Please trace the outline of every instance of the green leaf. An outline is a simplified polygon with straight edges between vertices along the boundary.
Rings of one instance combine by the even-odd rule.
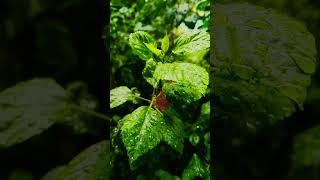
[[[165,54],[166,54],[167,50],[168,51],[170,44],[168,35],[166,34],[162,40],[161,47],[162,53]]]
[[[140,107],[130,114],[125,116],[123,119],[123,126],[121,127],[121,131],[122,139],[127,150],[129,158],[130,166],[133,170],[135,168],[137,159],[154,148],[161,142],[165,142],[180,153],[182,153],[183,147],[183,136],[180,135],[183,130],[181,122],[176,120],[171,120],[165,119],[162,113],[152,108],[145,106]]]
[[[238,3],[232,3],[228,4],[216,4],[213,11],[215,19],[212,25],[213,36],[212,51],[213,61],[215,82],[213,87],[214,95],[219,97],[224,116],[228,116],[230,123],[234,122],[236,126],[242,126],[255,131],[268,125],[272,125],[291,116],[298,108],[303,109],[303,104],[306,98],[307,90],[311,81],[311,74],[314,73],[316,64],[316,46],[314,37],[307,29],[303,23],[272,10],[248,4]],[[228,108],[228,112],[223,110]]]
[[[110,176],[110,146],[109,142],[103,141],[89,147],[83,151],[71,160],[67,165],[51,171],[42,178],[42,180],[62,180],[66,179],[71,180],[108,180]]]
[[[66,102],[67,97],[65,90],[54,81],[55,80],[43,78],[41,79],[35,79],[19,83],[16,86],[8,88],[0,93],[0,109],[1,113],[0,130],[0,146],[7,147],[20,143],[44,131],[62,118],[65,111],[67,103]]]
[[[192,180],[196,177],[200,177],[203,179],[210,179],[210,175],[209,168],[205,166],[205,165],[196,154],[193,154],[192,158],[187,166],[184,170],[182,176],[182,180]]]
[[[159,171],[158,169],[155,173],[155,179],[160,180],[179,180],[180,178],[176,176],[174,176],[168,172],[161,169]]]
[[[65,168],[65,166],[60,166],[55,168],[54,168],[45,174],[41,179],[42,180],[57,180],[58,177],[60,173],[62,173]]]
[[[316,126],[312,128],[305,131],[298,135],[294,138],[293,147],[293,151],[291,155],[292,165],[288,175],[287,180],[299,180],[305,178],[309,180],[315,180],[319,179],[320,157],[320,126]]]
[[[131,47],[134,53],[138,55],[141,59],[146,60],[148,60],[153,57],[153,53],[146,45],[147,43],[150,47],[152,46],[157,47],[157,44],[153,37],[148,34],[148,33],[142,31],[138,31],[129,35],[129,44]]]
[[[158,82],[153,76],[153,74],[156,68],[157,64],[157,62],[152,59],[148,59],[150,60],[147,60],[145,67],[143,70],[142,74],[145,80],[155,88],[156,88],[156,87],[158,83]]]
[[[110,91],[110,107],[111,109],[121,105],[128,101],[130,101],[134,103],[138,103],[136,98],[140,96],[140,94],[135,88],[129,89],[129,88],[125,86],[121,86],[116,88],[115,88]]]
[[[200,139],[200,138],[196,133],[192,133],[189,137],[189,142],[194,146],[195,146],[199,143]]]
[[[191,30],[182,34],[182,35],[178,37],[175,43],[175,46],[173,50],[173,53],[177,55],[186,55],[194,53],[201,51],[209,51],[210,45],[210,34],[202,30],[194,29],[196,30]]]
[[[206,150],[206,157],[210,162],[210,160],[211,154],[210,156],[211,152],[211,150],[210,146],[211,148],[210,143],[210,132],[207,132],[204,136],[204,143]]]
[[[161,50],[157,49],[157,46],[155,44],[151,43],[145,43],[146,47],[153,53],[157,56],[160,56],[161,54]]]
[[[198,100],[205,95],[206,91],[209,81],[209,76],[207,71],[203,68],[195,64],[178,62],[170,63],[158,64],[154,73],[154,77],[158,80],[162,80],[163,84],[162,88],[167,98],[174,100],[180,101],[186,103],[190,103],[194,101]]]

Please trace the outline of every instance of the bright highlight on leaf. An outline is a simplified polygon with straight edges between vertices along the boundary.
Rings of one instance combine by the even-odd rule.
[[[208,32],[202,30],[194,29],[196,30],[191,30],[184,33],[176,39],[175,46],[173,50],[173,53],[177,55],[186,55],[199,52],[200,51],[208,51],[210,47],[210,36]]]
[[[121,130],[122,139],[127,150],[129,158],[130,165],[132,169],[136,169],[136,162],[138,158],[147,153],[154,148],[161,142],[165,142],[169,145],[174,149],[181,153],[183,149],[183,136],[180,135],[183,130],[182,124],[179,120],[165,119],[163,114],[156,110],[152,108],[146,106],[142,106],[137,109],[133,112],[123,118],[123,127],[122,125]]]
[[[151,36],[147,33],[143,31],[137,31],[137,32],[130,34],[129,40],[129,44],[131,47],[134,53],[138,55],[141,59],[146,60],[148,60],[153,57],[153,53],[157,53],[157,51],[155,50],[157,46],[157,44],[153,37]],[[152,50],[149,49],[151,48]]]
[[[110,91],[110,108],[114,108],[123,104],[128,101],[130,101],[133,103],[137,103],[137,97],[140,97],[140,93],[134,88],[130,89],[128,87],[124,86],[120,86],[120,87],[115,88]]]
[[[170,44],[168,35],[166,34],[162,40],[161,47],[162,53],[164,54],[168,51]]]
[[[189,63],[177,62],[173,63],[158,64],[154,73],[154,77],[158,80],[162,80],[163,84],[162,90],[163,90],[165,94],[168,99],[177,100],[186,103],[190,103],[200,99],[201,97],[205,95],[207,87],[209,83],[209,76],[207,71],[203,68],[197,65]]]

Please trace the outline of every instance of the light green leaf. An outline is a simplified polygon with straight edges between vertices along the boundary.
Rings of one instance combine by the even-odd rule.
[[[148,60],[147,61],[145,67],[143,70],[142,74],[143,76],[149,84],[151,84],[155,89],[157,85],[158,83],[158,82],[153,76],[153,74],[156,68],[157,64],[157,62],[152,59]]]
[[[153,53],[157,56],[160,56],[161,54],[161,50],[157,49],[157,46],[155,44],[151,43],[145,43],[146,47]]]
[[[137,32],[130,34],[129,40],[129,44],[131,47],[134,53],[138,55],[141,59],[146,60],[148,60],[153,57],[153,53],[146,45],[147,43],[150,48],[152,44],[155,47],[157,47],[157,44],[153,37],[148,34],[148,33],[141,31],[137,31]]]
[[[173,53],[177,55],[186,55],[194,53],[201,51],[209,51],[210,45],[210,34],[202,30],[196,29],[195,30],[191,30],[182,34],[182,35],[178,37],[175,43],[175,46],[173,50]]]
[[[168,35],[166,34],[162,40],[161,47],[162,53],[164,54],[168,51],[170,44]]]
[[[54,81],[55,80],[43,78],[44,79],[35,79],[19,83],[13,87],[6,89],[0,93],[0,109],[1,113],[0,130],[0,146],[7,147],[20,143],[44,131],[63,117],[67,105],[66,101],[67,97],[65,90]]]
[[[53,172],[49,172],[48,174],[44,176],[42,180],[66,180],[64,179],[73,180],[109,180],[110,174],[110,145],[108,141],[103,141],[89,147],[83,151],[70,161],[67,165],[62,168],[54,170]]]
[[[200,159],[196,154],[193,154],[193,156],[186,168],[184,170],[182,176],[182,180],[192,180],[196,177],[200,177],[204,179],[210,179],[210,174],[209,169]]]
[[[207,71],[203,68],[195,64],[178,62],[170,63],[158,64],[154,73],[154,77],[158,80],[163,80],[163,86],[162,88],[167,98],[180,101],[186,103],[190,103],[194,101],[198,100],[205,95],[206,91],[209,81],[209,76]]]
[[[114,108],[123,104],[128,101],[130,101],[134,103],[138,103],[136,98],[140,96],[140,94],[135,88],[129,89],[129,88],[125,86],[121,86],[116,88],[115,88],[110,91],[110,108]]]
[[[183,136],[180,135],[183,129],[181,122],[176,120],[165,119],[162,113],[152,108],[146,106],[142,106],[137,109],[133,112],[123,118],[123,126],[121,127],[121,131],[122,139],[127,150],[129,158],[130,166],[134,170],[136,167],[136,162],[139,157],[145,154],[157,146],[161,141],[165,142],[180,153],[182,153],[183,147]]]

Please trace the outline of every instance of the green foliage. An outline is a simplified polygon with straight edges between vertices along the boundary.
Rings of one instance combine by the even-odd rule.
[[[179,180],[180,178],[176,176],[174,176],[167,172],[163,170],[159,170],[157,171],[156,171],[155,175],[156,179],[161,180]]]
[[[138,108],[133,112],[123,118],[124,123],[121,129],[121,133],[123,141],[127,149],[131,166],[133,170],[135,167],[135,161],[137,161],[140,156],[146,153],[152,149],[162,141],[166,142],[168,144],[182,154],[183,146],[183,126],[182,122],[175,119],[171,120],[165,119],[164,115],[160,112],[152,108],[145,106],[143,106]]]
[[[158,64],[157,62],[152,59],[149,59],[146,63],[142,73],[143,76],[146,81],[155,88],[157,87],[158,83],[157,79],[153,77],[155,76],[153,75],[156,68]]]
[[[75,94],[77,94],[73,85],[68,87],[67,90],[63,88],[52,79],[46,78],[39,78],[19,83],[15,86],[6,89],[0,93],[0,105],[2,116],[2,120],[0,123],[0,146],[6,148],[23,142],[45,131],[53,125],[56,124],[62,124],[66,126],[71,126],[76,133],[87,133],[91,131],[89,124],[84,119],[89,116],[92,121],[92,116],[107,119],[109,119],[102,115],[98,115],[94,111],[96,103],[92,104],[91,99],[86,99],[91,96],[87,94],[81,98],[77,98]],[[76,83],[74,87],[76,87],[80,84]]]
[[[155,68],[154,77],[158,80],[162,80],[163,83],[162,88],[167,98],[174,101],[175,100],[185,103],[190,103],[200,99],[201,97],[205,95],[207,87],[209,83],[209,76],[206,70],[203,68],[194,64],[188,63],[179,62],[170,63],[160,64]]]
[[[182,180],[192,180],[197,177],[200,177],[206,180],[209,180],[210,178],[210,173],[209,168],[205,166],[205,165],[199,158],[196,154],[194,154],[191,159],[187,167],[184,169],[182,177]]]
[[[181,155],[182,155],[185,140],[188,136],[184,133],[186,125],[171,104],[179,105],[184,104],[188,105],[198,100],[206,95],[207,87],[209,83],[209,76],[207,71],[201,66],[185,62],[173,62],[169,63],[165,61],[170,59],[170,54],[166,55],[169,49],[170,43],[167,34],[162,40],[161,50],[158,50],[156,44],[146,43],[149,39],[153,39],[148,33],[140,31],[130,34],[130,46],[139,54],[142,59],[147,60],[143,69],[142,74],[145,80],[154,88],[151,102],[149,106],[142,106],[138,108],[131,113],[125,116],[119,121],[115,130],[120,129],[120,138],[123,143],[127,153],[131,170],[136,171],[141,165],[141,160],[161,146],[161,142],[166,144]],[[209,37],[209,33],[202,31],[198,31],[191,36],[184,35],[178,37],[178,42],[175,46],[176,48],[181,47],[180,52],[189,53],[188,46],[195,46],[196,51],[208,51],[206,46],[209,41],[203,41],[203,37]],[[112,104],[122,104],[127,100],[131,93],[127,87],[121,86],[114,89],[110,92],[111,100],[111,107],[116,106]],[[155,175],[163,178],[167,177],[176,178],[170,174],[157,171]],[[203,114],[209,114],[209,110],[203,108]],[[133,37],[141,37],[142,35],[145,38],[136,38],[133,41]],[[122,89],[120,94],[118,89]],[[114,145],[118,149],[119,145]],[[145,177],[141,174],[140,178]],[[113,141],[117,144],[115,138]],[[126,93],[122,93],[123,89]]]
[[[146,60],[147,60],[153,57],[152,54],[153,53],[157,54],[157,52],[155,49],[157,48],[157,44],[153,37],[151,36],[147,33],[142,31],[138,31],[130,35],[129,39],[129,43],[134,53],[138,55],[141,59]]]
[[[196,53],[200,51],[208,51],[210,46],[210,36],[206,31],[202,30],[194,29],[196,30],[191,30],[184,33],[176,39],[175,46],[173,50],[173,53],[177,55],[189,55],[193,53]]]
[[[0,93],[0,104],[2,120],[0,122],[0,146],[7,147],[20,143],[44,131],[64,117],[64,114],[67,109],[67,100],[66,102],[67,95],[65,90],[54,81],[51,79],[34,79],[32,80],[20,83],[15,86],[5,90]]]
[[[140,95],[140,94],[135,88],[129,89],[129,88],[125,86],[121,86],[111,90],[110,93],[110,108],[114,108],[123,104],[128,101],[130,101],[134,103],[138,103],[137,99]]]
[[[58,167],[47,173],[41,180],[51,180],[49,179],[61,180],[65,179],[74,180],[78,179],[83,180],[108,180],[110,175],[110,145],[107,141],[103,141],[89,147],[79,154],[74,158],[65,166]]]
[[[320,155],[319,151],[320,147],[319,134],[320,131],[319,126],[316,126],[310,129],[309,129],[302,133],[297,135],[294,139],[293,148],[293,152],[291,156],[292,164],[291,169],[287,178],[288,180],[291,179],[295,180],[303,178],[306,178],[311,180],[315,180],[319,178],[320,159]]]
[[[241,122],[241,126],[253,129],[259,128],[265,125],[271,125],[279,121],[289,117],[298,109],[303,109],[303,104],[306,98],[307,88],[310,85],[311,77],[315,70],[316,64],[316,55],[315,40],[312,34],[308,32],[305,26],[300,22],[271,10],[247,4],[235,4],[221,5],[217,4],[214,9],[216,18],[213,30],[213,55],[215,59],[213,63],[215,70],[214,75],[216,78],[214,89],[214,94],[220,97],[223,105],[230,112],[229,117]],[[240,10],[241,8],[241,13],[234,13]]]
[[[122,86],[135,87],[141,92],[141,99],[147,100],[135,105],[121,106],[117,109],[113,109],[111,113],[118,117],[124,117],[119,120],[115,120],[111,125],[112,132],[111,137],[117,163],[112,172],[114,178],[118,178],[120,173],[122,178],[139,179],[177,179],[182,176],[176,170],[166,167],[173,162],[181,159],[188,158],[188,154],[199,153],[193,150],[183,148],[186,144],[190,145],[189,137],[200,112],[194,112],[189,109],[200,109],[204,99],[208,100],[207,93],[209,81],[209,76],[207,71],[209,59],[208,53],[210,44],[210,36],[208,32],[210,15],[209,1],[179,0],[164,1],[160,0],[153,1],[111,1],[111,8],[112,12],[110,24],[111,34],[111,42],[118,42],[111,45],[111,63],[112,67],[111,88]],[[198,130],[199,142],[195,148],[200,149],[204,147],[203,141],[204,131]],[[187,164],[176,168],[182,172]],[[204,124],[204,129],[208,129],[208,124]]]

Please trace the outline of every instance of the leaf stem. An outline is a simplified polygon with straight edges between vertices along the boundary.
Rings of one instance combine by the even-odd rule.
[[[82,107],[78,105],[72,104],[70,104],[69,107],[71,107],[73,109],[89,114],[98,118],[103,119],[109,121],[113,120],[108,116],[102,113],[97,112],[89,109],[87,108]]]
[[[146,101],[150,103],[151,103],[151,100],[138,96],[135,95],[136,98]]]
[[[155,92],[155,88],[153,88],[152,99],[150,103],[149,108],[153,105],[153,102],[155,98],[154,99]]]

